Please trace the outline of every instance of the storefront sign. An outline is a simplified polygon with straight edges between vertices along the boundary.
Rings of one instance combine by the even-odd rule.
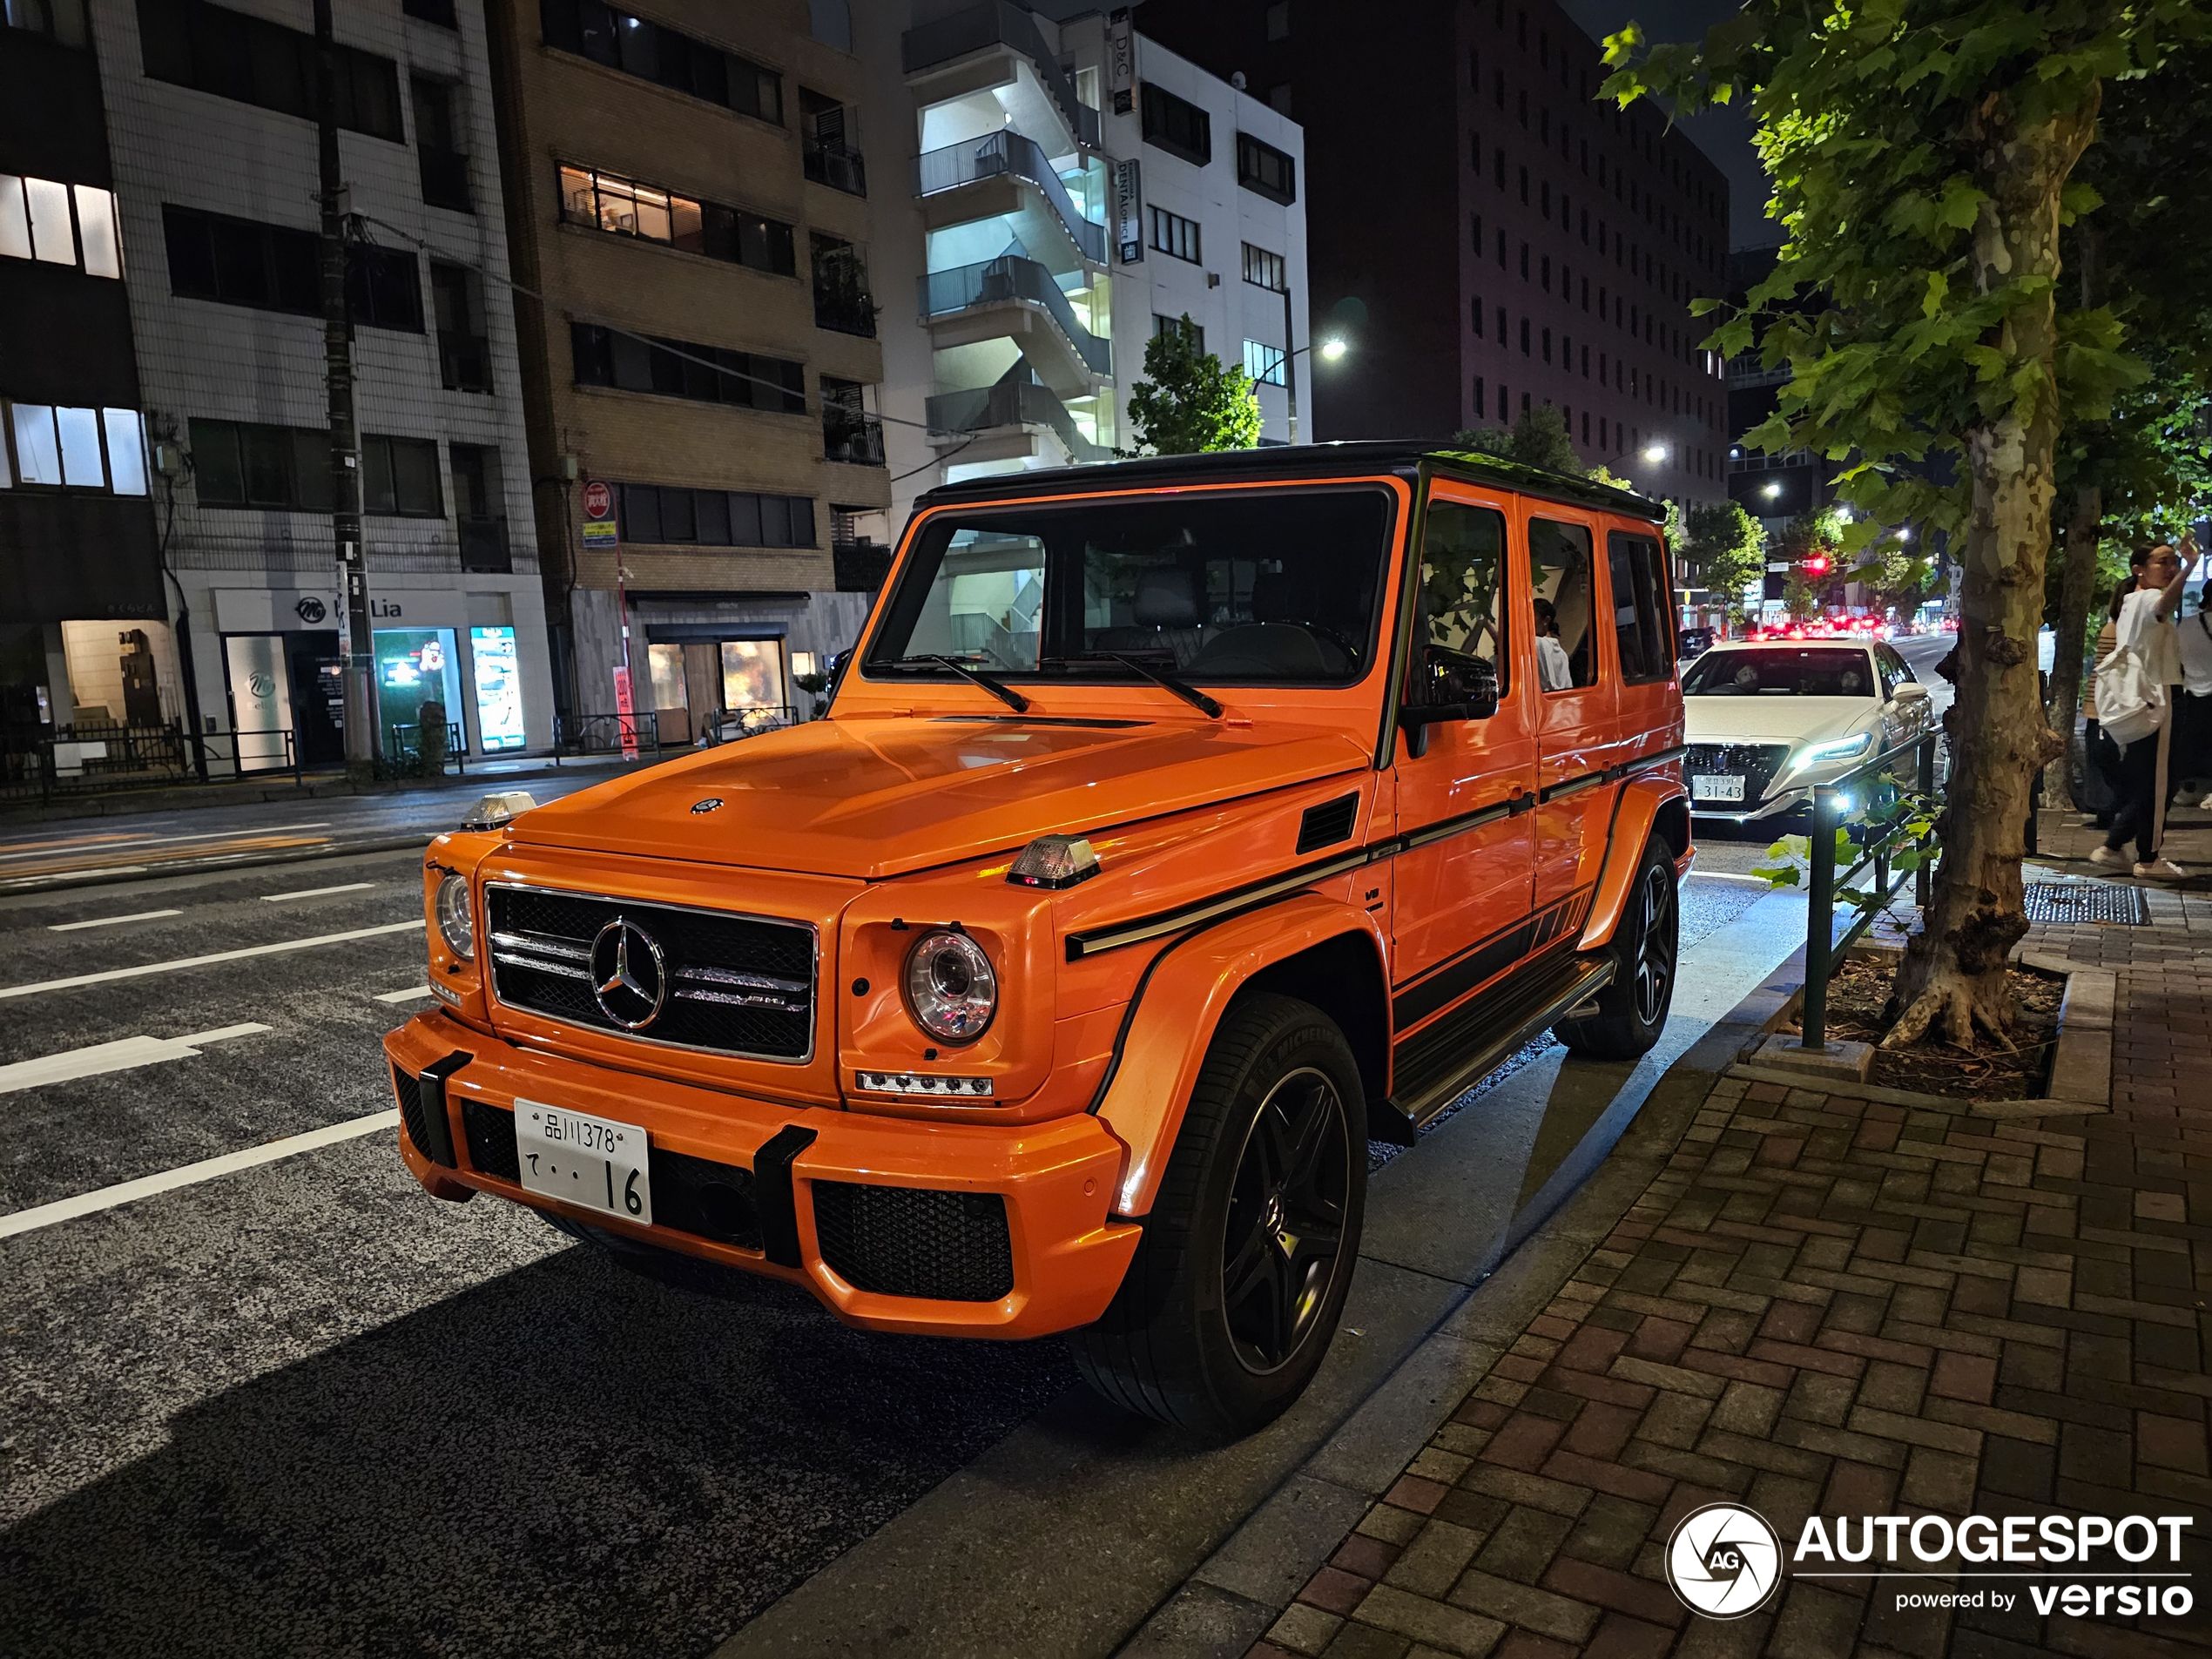
[[[612,549],[619,544],[619,535],[615,516],[615,504],[611,486],[604,481],[592,480],[586,482],[583,490],[583,545],[588,549]]]
[[[241,772],[286,766],[291,759],[287,738],[293,725],[287,664],[281,635],[233,635],[224,640],[236,740],[236,761]]]
[[[479,626],[470,630],[472,670],[475,685],[480,746],[486,751],[519,749],[525,745],[525,732],[515,628],[509,626]]]
[[[453,629],[376,629],[373,637],[378,688],[378,707],[388,745],[394,726],[408,728],[397,741],[410,749],[422,740],[419,728],[426,723],[442,727],[457,723],[462,705]]]
[[[638,754],[638,738],[635,720],[630,668],[617,664],[613,670],[617,726],[624,759],[636,759]]]
[[[1116,163],[1115,180],[1116,239],[1119,247],[1119,261],[1124,265],[1140,262],[1143,258],[1141,173],[1139,159],[1132,158]]]
[[[1135,56],[1132,23],[1130,8],[1118,8],[1109,13],[1107,34],[1108,81],[1115,114],[1130,114],[1134,105]]]

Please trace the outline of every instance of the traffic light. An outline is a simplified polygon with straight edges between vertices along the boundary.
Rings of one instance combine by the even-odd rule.
[[[1824,556],[1812,555],[1802,561],[1802,568],[1810,576],[1818,576],[1825,573],[1829,567],[1829,561]]]

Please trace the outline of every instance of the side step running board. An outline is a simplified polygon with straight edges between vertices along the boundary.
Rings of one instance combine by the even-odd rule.
[[[1512,998],[1507,1004],[1472,1008],[1456,1018],[1465,1025],[1464,1036],[1475,1045],[1461,1058],[1447,1061],[1435,1069],[1418,1068],[1419,1076],[1401,1080],[1399,1091],[1372,1115],[1371,1131],[1379,1138],[1410,1146],[1420,1128],[1535,1035],[1594,996],[1615,978],[1617,964],[1609,956],[1571,962],[1563,975],[1547,975],[1522,998]]]

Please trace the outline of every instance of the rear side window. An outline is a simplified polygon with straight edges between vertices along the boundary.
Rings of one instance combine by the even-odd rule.
[[[1530,519],[1528,528],[1538,675],[1541,690],[1549,692],[1588,687],[1596,683],[1592,536],[1586,527],[1543,519]]]
[[[1615,630],[1624,683],[1648,683],[1669,678],[1673,671],[1671,610],[1662,550],[1655,538],[1615,531],[1608,537],[1609,570]]]
[[[1509,677],[1505,599],[1505,519],[1494,509],[1434,500],[1428,505],[1422,549],[1420,631],[1424,653],[1414,664],[1409,702],[1458,702],[1468,685],[1487,676],[1501,698],[1509,691]],[[1461,694],[1430,694],[1457,685]]]

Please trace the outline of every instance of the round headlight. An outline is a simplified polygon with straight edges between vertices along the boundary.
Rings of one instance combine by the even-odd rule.
[[[473,961],[475,946],[473,913],[468,879],[457,874],[446,874],[437,888],[435,901],[435,912],[439,931],[448,948],[461,960]]]
[[[982,1035],[996,1011],[997,989],[995,972],[987,954],[967,934],[942,930],[927,934],[909,951],[904,974],[905,1001],[916,1023],[929,1035],[948,1043],[965,1044]]]

